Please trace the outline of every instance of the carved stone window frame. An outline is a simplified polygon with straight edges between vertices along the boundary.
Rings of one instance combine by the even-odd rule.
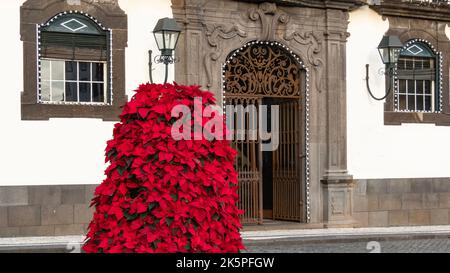
[[[438,96],[438,100],[435,100],[435,111],[416,111],[400,110],[398,109],[399,91],[399,85],[398,68],[397,64],[395,65],[394,80],[394,112],[404,112],[408,113],[412,112],[421,113],[433,113],[438,114],[442,113],[442,104],[443,106],[442,97],[443,99],[442,91],[443,93],[442,86],[443,79],[442,70],[442,65],[443,61],[442,52],[436,50],[433,44],[426,40],[422,39],[411,39],[404,45],[403,50],[407,50],[411,46],[417,43],[425,44],[434,54],[434,58],[437,64],[436,66],[437,68],[435,82],[436,87],[432,91]]]
[[[48,120],[52,118],[97,118],[106,121],[117,121],[121,112],[121,106],[128,101],[125,91],[125,49],[127,45],[127,15],[119,6],[117,0],[102,1],[101,3],[87,0],[73,1],[47,0],[28,0],[20,8],[21,40],[23,44],[23,81],[24,87],[21,97],[21,120]],[[41,25],[65,12],[73,12],[82,14],[87,16],[109,31],[109,64],[111,68],[108,75],[109,87],[112,91],[112,100],[110,104],[99,105],[65,104],[55,104],[39,103],[39,30]]]
[[[436,81],[440,80],[441,90],[440,94],[441,98],[440,112],[415,112],[395,111],[394,93],[386,99],[384,107],[384,125],[399,125],[411,123],[422,124],[433,124],[437,126],[450,126],[450,92],[449,88],[450,46],[450,39],[446,36],[445,29],[446,25],[450,23],[450,5],[420,5],[416,3],[408,3],[397,1],[382,1],[378,4],[369,6],[382,16],[384,20],[388,20],[389,24],[389,28],[386,35],[397,35],[404,44],[414,40],[422,41],[432,47],[435,53],[439,53],[438,59],[441,69]],[[388,78],[385,82],[388,83]]]

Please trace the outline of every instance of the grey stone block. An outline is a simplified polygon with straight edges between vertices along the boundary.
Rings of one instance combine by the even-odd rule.
[[[433,190],[435,193],[439,193],[450,192],[450,178],[436,178],[434,179],[433,180]]]
[[[88,204],[77,204],[75,205],[74,206],[74,223],[79,224],[89,224],[93,218],[94,208],[90,208]]]
[[[86,199],[85,186],[83,185],[70,185],[72,186],[66,185],[68,186],[62,186],[61,189],[61,200],[62,204],[82,204],[86,203]]]
[[[357,226],[362,227],[368,227],[369,225],[369,213],[367,212],[357,212],[353,213],[353,219],[357,222]]]
[[[96,185],[85,185],[85,202],[86,204],[90,204],[94,196],[95,190],[95,189],[99,186],[95,184]]]
[[[18,227],[3,227],[5,228],[0,228],[0,238],[16,237],[20,236],[20,228]]]
[[[382,194],[387,193],[387,180],[381,179],[383,180],[368,180],[367,183],[367,193],[370,194]]]
[[[42,209],[42,225],[52,225],[69,224],[73,224],[74,220],[74,209],[73,205],[61,205],[57,206],[43,206]]]
[[[366,195],[367,191],[367,180],[357,180],[356,186],[354,190],[354,194],[357,195]]]
[[[379,200],[379,209],[382,210],[397,210],[401,208],[401,194],[386,194],[384,195],[380,195],[378,196]]]
[[[375,211],[379,210],[379,200],[378,195],[374,195],[370,194],[372,195],[367,195],[367,201],[368,211]]]
[[[37,226],[41,225],[41,210],[40,206],[18,206],[16,207],[8,207],[8,226],[10,227],[33,226]]]
[[[397,211],[389,211],[389,226],[407,226],[409,222],[409,212],[404,210],[399,210]]]
[[[435,208],[439,208],[439,194],[423,194],[423,208],[430,209]]]
[[[442,208],[450,208],[450,193],[439,193],[439,207]]]
[[[57,205],[61,204],[61,186],[32,186],[30,187],[29,188],[29,203],[33,205]]]
[[[5,227],[9,226],[8,225],[7,212],[7,208],[5,207],[0,207],[0,228]]]
[[[367,212],[368,210],[368,200],[367,196],[363,195],[354,195],[353,206],[354,213],[355,212]]]
[[[449,224],[449,214],[450,210],[448,209],[435,209],[430,211],[430,220],[432,225],[445,225]]]
[[[23,187],[22,186],[18,187],[0,187],[0,206],[24,206],[28,205],[28,191],[27,187]]]
[[[56,225],[55,228],[55,236],[78,235],[85,235],[86,233],[85,225],[83,224],[72,224],[70,225]]]
[[[402,209],[421,209],[422,207],[423,199],[422,194],[414,193],[410,193],[406,194],[402,194]]]
[[[388,226],[388,212],[386,211],[380,211],[376,212],[369,212],[369,226],[372,227],[384,227]]]
[[[387,189],[388,193],[409,193],[411,190],[411,185],[410,180],[406,179],[393,179],[387,181]]]
[[[409,224],[412,225],[429,225],[431,221],[430,212],[430,210],[413,210],[409,211]]]
[[[414,193],[429,193],[433,192],[433,181],[430,179],[418,179],[416,180],[412,180],[411,183],[411,192]]]
[[[54,236],[54,230],[55,230],[54,226],[36,226],[34,227],[20,227],[19,232],[20,232],[20,236],[28,237],[28,236],[32,237],[43,236]]]

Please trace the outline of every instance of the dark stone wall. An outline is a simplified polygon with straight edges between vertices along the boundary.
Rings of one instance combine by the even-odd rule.
[[[63,186],[32,186],[0,187],[0,237],[52,236],[69,235],[81,235],[86,234],[87,227],[92,218],[93,209],[89,207],[96,185],[65,185]]]
[[[358,226],[367,227],[407,226],[420,225],[445,225],[450,224],[450,178],[428,178],[418,179],[386,179],[358,180],[354,193],[353,214],[354,219],[358,222]]]

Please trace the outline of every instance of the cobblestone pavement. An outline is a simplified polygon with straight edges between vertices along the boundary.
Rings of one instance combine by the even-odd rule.
[[[382,241],[378,242],[372,241],[347,242],[325,243],[281,243],[274,242],[269,244],[263,243],[248,246],[246,252],[255,253],[372,253],[450,253],[450,239],[443,238],[441,239],[424,239],[402,240],[398,240]]]

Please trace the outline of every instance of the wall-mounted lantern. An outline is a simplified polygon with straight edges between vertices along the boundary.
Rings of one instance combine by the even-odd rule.
[[[366,83],[368,91],[372,98],[380,101],[385,99],[389,95],[392,90],[394,71],[395,65],[399,59],[399,55],[401,50],[404,46],[400,40],[397,36],[384,36],[381,41],[378,47],[378,50],[383,63],[385,64],[385,70],[384,74],[390,78],[388,82],[389,86],[388,90],[384,96],[380,98],[374,96],[370,89],[369,82],[369,64],[366,64]]]
[[[158,47],[161,53],[161,55],[156,56],[154,62],[157,63],[163,63],[165,66],[165,78],[164,83],[166,83],[168,78],[168,65],[173,64],[176,60],[173,56],[173,52],[175,51],[179,38],[181,32],[181,28],[178,25],[175,19],[166,17],[159,20],[156,25],[153,31],[154,36]],[[152,75],[152,52],[150,49],[149,56],[150,82],[153,82]]]

